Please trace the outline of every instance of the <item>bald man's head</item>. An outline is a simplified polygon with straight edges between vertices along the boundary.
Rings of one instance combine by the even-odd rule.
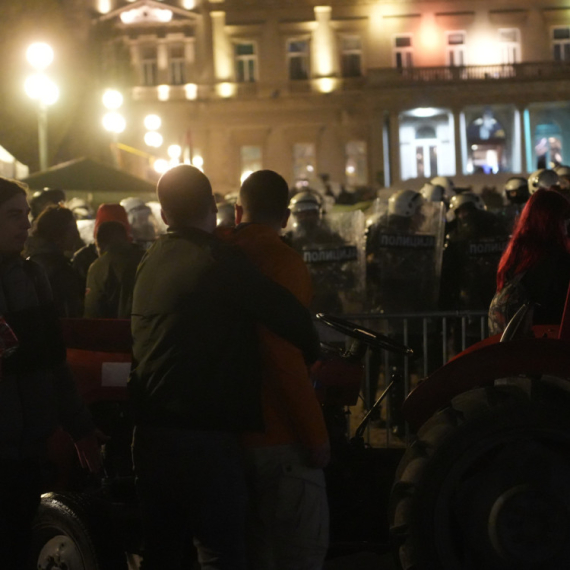
[[[177,226],[200,225],[207,221],[216,210],[211,185],[207,177],[198,169],[189,165],[180,165],[171,169],[162,175],[157,185],[157,193],[160,204],[170,226]]]

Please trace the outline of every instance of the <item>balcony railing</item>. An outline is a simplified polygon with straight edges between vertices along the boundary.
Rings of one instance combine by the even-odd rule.
[[[384,85],[436,82],[509,80],[549,80],[570,79],[570,62],[532,62],[528,63],[447,67],[420,67],[392,68],[378,68],[369,70],[367,74],[367,84],[372,87]]]
[[[550,61],[529,63],[474,66],[440,67],[370,68],[363,77],[353,78],[333,78],[330,92],[349,91],[431,83],[482,82],[506,80],[510,82],[521,81],[570,80],[570,62],[556,62]],[[290,81],[277,84],[267,84],[254,82],[232,83],[233,92],[230,98],[241,98],[248,99],[278,94],[294,96],[300,96],[312,93],[329,92],[322,89],[323,78],[295,81]],[[140,87],[133,87],[133,99],[147,101],[159,99],[157,87]],[[183,100],[187,98],[184,87],[176,85],[169,88],[164,100]],[[198,87],[198,98],[219,97],[213,85],[202,85]]]

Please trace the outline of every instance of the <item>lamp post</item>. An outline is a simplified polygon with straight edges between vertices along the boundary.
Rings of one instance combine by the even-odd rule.
[[[48,167],[48,140],[47,107],[57,102],[59,98],[59,90],[56,84],[42,72],[52,63],[54,55],[51,47],[44,43],[35,43],[30,45],[26,53],[27,60],[31,66],[35,69],[36,73],[28,77],[25,82],[24,87],[27,94],[31,99],[38,101],[38,141],[40,170],[46,170]]]
[[[119,167],[118,135],[124,131],[126,127],[126,122],[124,118],[118,111],[123,102],[123,97],[121,93],[115,90],[109,89],[103,93],[102,100],[103,105],[108,111],[103,117],[103,127],[112,134],[113,142],[113,159],[115,166]]]

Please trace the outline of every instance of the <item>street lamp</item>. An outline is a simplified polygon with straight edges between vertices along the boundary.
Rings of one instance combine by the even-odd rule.
[[[161,134],[157,132],[161,126],[162,122],[159,116],[154,114],[150,114],[145,117],[143,122],[145,127],[147,131],[144,136],[144,141],[146,145],[155,148],[159,148],[163,143],[163,138]]]
[[[108,89],[103,93],[102,102],[104,106],[108,111],[103,117],[102,121],[104,129],[112,134],[114,151],[113,155],[115,166],[119,165],[118,135],[124,131],[126,127],[126,122],[123,116],[117,111],[123,105],[123,97],[120,92],[112,89]]]
[[[163,143],[163,138],[161,134],[155,131],[149,131],[144,135],[144,140],[146,145],[154,148],[159,148]]]
[[[44,43],[35,43],[30,45],[26,53],[26,56],[29,63],[37,72],[26,79],[24,86],[26,94],[32,99],[38,101],[38,139],[40,170],[46,170],[48,167],[48,145],[47,122],[47,107],[56,103],[59,98],[59,90],[56,84],[50,79],[42,73],[53,61],[54,55],[52,48],[48,45]]]
[[[155,114],[151,114],[146,116],[144,120],[144,124],[145,128],[149,131],[157,131],[161,126],[161,118]]]

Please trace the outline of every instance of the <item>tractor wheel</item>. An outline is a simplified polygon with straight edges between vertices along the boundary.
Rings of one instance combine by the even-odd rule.
[[[101,505],[90,497],[79,494],[60,494],[50,493],[43,496],[33,527],[33,543],[32,560],[38,570],[126,570],[127,564],[125,552],[115,543],[109,522]]]
[[[418,432],[417,439],[405,454],[398,469],[392,493],[390,511],[392,536],[398,541],[400,563],[405,570],[563,570],[570,568],[570,399],[566,392],[529,378],[467,392],[454,398],[450,406],[433,416]]]

